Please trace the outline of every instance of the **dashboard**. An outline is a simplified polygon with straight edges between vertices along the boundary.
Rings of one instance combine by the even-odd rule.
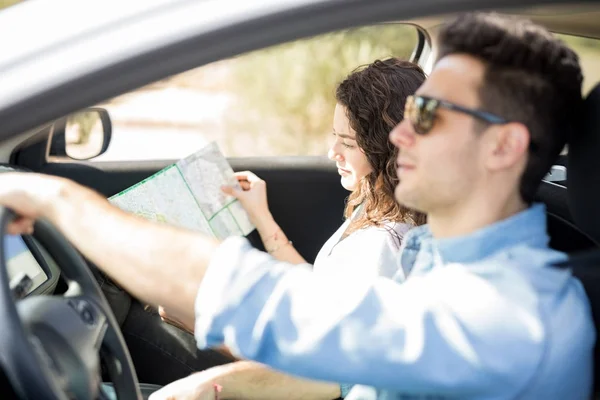
[[[26,279],[28,283],[24,290],[24,295],[29,295],[48,281],[49,275],[41,265],[27,245],[24,238],[20,236],[7,235],[3,238],[4,242],[8,274],[11,288],[15,287]]]

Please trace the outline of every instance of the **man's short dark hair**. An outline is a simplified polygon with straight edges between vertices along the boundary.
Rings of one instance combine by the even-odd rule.
[[[524,201],[531,203],[541,181],[557,158],[575,128],[576,116],[582,104],[581,84],[583,79],[578,56],[561,41],[545,29],[525,19],[500,15],[495,13],[470,13],[461,15],[440,31],[438,60],[450,54],[467,54],[480,59],[486,66],[483,82],[479,91],[480,107],[508,120],[522,123],[528,128],[530,135],[527,165],[520,182],[520,192]]]

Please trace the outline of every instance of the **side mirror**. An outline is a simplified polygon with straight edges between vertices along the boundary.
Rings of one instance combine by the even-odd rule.
[[[48,150],[48,158],[68,158],[76,160],[88,160],[103,154],[107,150],[111,140],[112,130],[112,124],[107,110],[100,108],[88,108],[69,115],[56,121],[53,127]]]

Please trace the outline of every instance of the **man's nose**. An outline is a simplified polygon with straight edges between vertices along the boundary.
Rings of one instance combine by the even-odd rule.
[[[416,134],[412,126],[408,120],[404,119],[400,124],[396,125],[389,135],[389,139],[393,145],[399,148],[407,148],[413,146],[415,142],[416,138]]]

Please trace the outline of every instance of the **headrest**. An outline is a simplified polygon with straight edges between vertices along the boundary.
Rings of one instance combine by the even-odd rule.
[[[567,180],[569,207],[573,218],[577,226],[597,242],[600,242],[600,84],[598,84],[586,98],[582,107],[580,131],[573,134],[570,139],[568,145]]]

